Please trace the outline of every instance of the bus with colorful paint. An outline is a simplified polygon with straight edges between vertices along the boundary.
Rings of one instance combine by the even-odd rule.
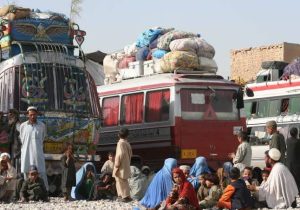
[[[118,139],[117,134],[119,128],[125,126],[130,130],[129,141],[133,149],[133,154],[142,156],[144,164],[149,165],[155,169],[158,169],[165,158],[173,157],[179,161],[179,164],[192,164],[197,156],[205,156],[212,168],[220,167],[223,162],[228,160],[228,154],[232,152],[236,149],[238,142],[234,134],[238,131],[246,128],[245,117],[243,114],[243,96],[240,86],[219,76],[214,73],[210,73],[198,71],[179,70],[174,73],[163,73],[148,75],[127,79],[107,85],[97,86],[97,90],[100,100],[100,105],[102,112],[102,119],[100,134],[100,140],[97,149],[97,153],[102,155],[115,148]]]
[[[26,121],[26,110],[28,106],[36,106],[40,114],[38,118],[46,124],[47,130],[47,135],[44,142],[44,150],[46,161],[46,169],[49,177],[61,174],[61,165],[60,160],[64,147],[68,143],[73,143],[75,150],[75,156],[84,161],[101,159],[94,154],[99,137],[100,117],[100,108],[95,84],[92,78],[86,70],[83,53],[80,46],[84,38],[85,32],[80,30],[78,25],[71,25],[68,19],[62,15],[55,13],[30,12],[26,18],[14,19],[0,18],[0,33],[1,37],[0,42],[1,46],[0,51],[1,60],[0,67],[0,111],[7,113],[9,109],[14,108],[20,112],[22,121]],[[8,147],[8,143],[5,139],[0,142],[0,152],[7,151]],[[49,179],[50,189],[50,193],[56,191],[58,184],[53,184]],[[77,42],[78,46],[72,43],[74,38]],[[61,181],[56,176],[55,180]]]

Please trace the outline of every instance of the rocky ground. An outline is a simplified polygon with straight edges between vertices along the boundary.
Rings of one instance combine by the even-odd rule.
[[[67,202],[63,201],[63,198],[55,197],[51,197],[49,202],[44,202],[46,203],[41,202],[21,203],[0,204],[0,210],[54,210],[52,209],[59,210],[65,210],[69,209],[76,210],[112,210],[145,210],[145,208],[141,206],[138,202],[139,201],[134,201],[127,203],[123,203],[123,202],[103,200],[97,201],[73,201]],[[300,209],[300,200],[298,196],[297,202],[298,204],[297,209]]]
[[[49,202],[44,202],[46,203],[40,202],[20,203],[0,204],[0,210],[54,210],[52,209],[59,210],[65,210],[69,209],[76,210],[95,210],[93,209],[102,210],[146,210],[137,202],[139,201],[134,201],[127,203],[120,202],[114,201],[103,200],[97,201],[74,201],[66,202],[62,199],[64,198],[55,197],[51,197]]]

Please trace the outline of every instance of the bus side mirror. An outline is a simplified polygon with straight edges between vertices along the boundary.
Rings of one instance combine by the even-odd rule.
[[[253,90],[249,88],[245,88],[245,92],[248,97],[253,97],[254,95],[254,94]]]
[[[237,109],[241,109],[244,108],[243,92],[242,88],[240,88],[237,93],[237,97],[236,95],[237,99],[236,109],[237,107]]]

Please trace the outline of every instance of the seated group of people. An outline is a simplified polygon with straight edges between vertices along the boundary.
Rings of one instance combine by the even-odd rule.
[[[117,199],[116,183],[114,178],[112,175],[111,168],[106,166],[106,164],[102,167],[101,174],[96,174],[96,170],[94,164],[89,162],[83,165],[76,173],[76,183],[74,187],[72,187],[71,194],[71,198],[78,200],[95,200],[106,199],[113,200]],[[151,174],[149,166],[145,166],[140,169],[135,166],[130,166],[131,174],[129,180],[130,190],[130,195],[132,199],[139,200],[142,198],[148,185]]]
[[[37,201],[41,200],[44,201],[48,201],[48,195],[43,179],[39,177],[37,166],[31,165],[27,181],[22,178],[17,179],[17,172],[15,168],[11,165],[10,156],[8,153],[2,153],[0,156],[0,201],[2,202],[21,201],[25,202],[26,201]]]
[[[268,151],[266,159],[268,164],[267,170],[261,170],[258,168],[246,167],[241,171],[228,162],[215,173],[211,173],[204,157],[200,157],[196,158],[196,162],[190,170],[188,166],[181,166],[177,169],[177,161],[172,158],[166,159],[164,167],[155,175],[140,203],[148,209],[164,209],[168,210],[175,209],[209,209],[213,208],[222,209],[247,209],[268,207],[269,208],[283,208],[296,207],[296,198],[299,193],[295,180],[287,167],[280,162],[280,151],[274,148]]]

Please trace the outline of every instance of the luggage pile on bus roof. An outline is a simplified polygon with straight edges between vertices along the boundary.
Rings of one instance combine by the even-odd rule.
[[[17,45],[13,45],[13,41],[17,41],[23,43],[28,42],[51,43],[56,43],[68,45],[73,45],[73,37],[70,33],[69,26],[69,21],[65,15],[57,13],[51,12],[42,12],[39,10],[32,10],[28,8],[24,8],[13,5],[8,5],[0,8],[0,43],[1,47],[2,59],[6,59],[20,53],[20,49]]]
[[[106,56],[103,62],[105,77],[105,83],[107,84],[125,79],[158,73],[167,73],[182,70],[216,74],[218,67],[214,59],[215,52],[214,47],[207,42],[198,34],[176,30],[173,28],[165,28],[157,27],[155,28],[147,29],[138,37],[134,43],[124,47],[124,49],[118,52]]]

